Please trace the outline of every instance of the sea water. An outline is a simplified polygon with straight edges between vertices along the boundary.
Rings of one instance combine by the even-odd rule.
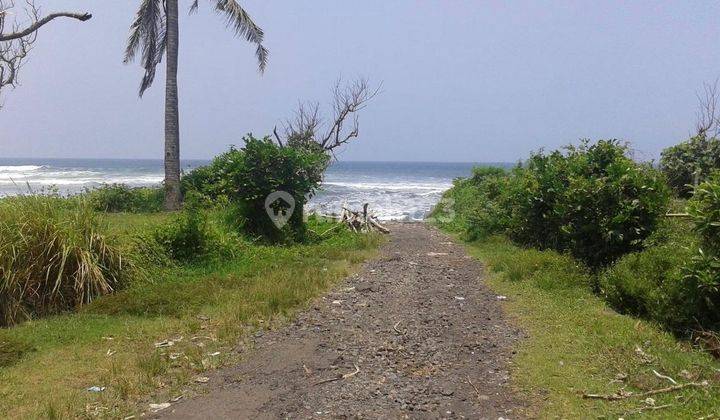
[[[470,175],[473,167],[490,165],[508,167],[512,165],[505,163],[452,163],[430,162],[357,162],[341,161],[335,163],[328,169],[321,188],[309,203],[308,210],[325,214],[338,213],[343,205],[358,209],[366,202],[380,220],[422,220],[442,196],[443,192],[451,187],[454,179]],[[0,196],[37,193],[54,189],[62,194],[73,194],[105,184],[119,183],[135,187],[160,185],[163,178],[163,164],[161,160],[130,159],[28,159],[0,158]],[[209,162],[202,160],[184,160],[181,165],[184,172]]]

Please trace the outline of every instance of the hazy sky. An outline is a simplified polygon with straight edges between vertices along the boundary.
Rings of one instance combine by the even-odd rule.
[[[340,75],[350,78],[360,75],[384,84],[384,92],[361,115],[361,137],[341,153],[342,160],[514,161],[541,147],[553,148],[583,138],[619,138],[631,141],[642,157],[654,158],[661,149],[685,138],[695,124],[696,96],[703,82],[720,77],[720,2],[712,1],[546,1],[318,1],[247,0],[242,3],[266,33],[266,44],[272,55],[265,75],[258,75],[252,47],[234,38],[206,0],[197,15],[186,16],[190,0],[182,0],[180,63],[181,153],[183,158],[208,158],[239,142],[243,133],[266,134],[282,119],[290,115],[300,99],[326,101],[334,80]],[[58,10],[87,10],[95,15],[90,22],[56,21],[45,27],[22,75],[22,86],[4,95],[5,108],[0,113],[0,157],[89,157],[162,158],[164,75],[141,100],[136,95],[142,72],[138,64],[121,64],[127,32],[140,0],[37,0],[47,12]]]

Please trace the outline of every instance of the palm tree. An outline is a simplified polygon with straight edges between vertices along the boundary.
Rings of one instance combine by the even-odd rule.
[[[167,55],[166,70],[165,127],[165,209],[176,210],[181,206],[180,176],[178,92],[177,81],[179,37],[178,10],[178,0],[141,0],[141,4],[131,28],[131,32],[125,54],[125,63],[133,61],[137,53],[141,51],[141,64],[145,71],[140,87],[140,97],[153,84],[157,65],[161,63],[163,56]],[[260,72],[263,72],[267,64],[268,52],[262,44],[264,33],[252,20],[245,10],[234,0],[209,0],[214,3],[216,11],[226,18],[228,27],[232,28],[236,36],[244,38],[248,41],[257,45],[256,54]],[[199,0],[193,0],[190,9],[191,13],[197,11]]]

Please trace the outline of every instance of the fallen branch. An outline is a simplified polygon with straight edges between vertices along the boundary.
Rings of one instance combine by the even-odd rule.
[[[660,373],[655,370],[653,370],[654,375],[658,377],[658,378],[665,379],[669,381],[675,385],[677,385],[677,381],[676,381],[672,378],[668,376],[660,374]]]
[[[342,380],[348,379],[354,376],[360,372],[360,370],[357,364],[354,365],[356,371],[340,375],[336,377],[323,380],[320,381],[315,383],[314,386],[337,381]]]
[[[600,399],[612,401],[613,400],[620,400],[635,397],[644,397],[663,393],[672,392],[691,387],[705,387],[709,385],[707,381],[702,382],[694,382],[674,385],[669,387],[651,390],[639,393],[635,393],[627,391],[621,390],[614,394],[590,394],[584,393],[582,398],[589,399]]]
[[[398,327],[402,321],[398,321],[393,327],[394,331],[398,334],[400,335],[404,335],[406,332],[406,331],[404,332],[399,330]]]
[[[467,379],[468,383],[472,386],[476,393],[479,399],[482,399],[481,396],[482,395],[479,390],[474,384],[471,380],[468,374]]]

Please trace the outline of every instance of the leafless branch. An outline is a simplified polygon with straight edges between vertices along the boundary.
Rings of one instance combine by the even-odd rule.
[[[698,101],[698,105],[696,129],[696,134],[701,137],[708,135],[712,137],[717,137],[720,132],[720,118],[718,104],[720,97],[720,92],[718,89],[718,78],[712,83],[703,83],[703,91],[697,94]]]
[[[359,125],[358,112],[365,108],[368,103],[380,93],[382,85],[372,89],[367,80],[362,78],[344,86],[342,80],[338,79],[333,89],[333,99],[331,103],[332,111],[332,117],[326,121],[322,116],[319,103],[315,102],[300,103],[293,119],[284,121],[284,135],[287,144],[295,144],[299,142],[313,142],[326,151],[331,153],[337,148],[347,143],[352,139],[359,136]],[[279,140],[279,135],[275,137]]]
[[[40,16],[40,8],[34,4],[34,0],[25,0],[23,7],[16,7],[15,0],[0,0],[0,94],[4,87],[15,87],[18,83],[18,74],[34,44],[37,38],[37,34],[39,29],[54,19],[62,17],[67,17],[85,21],[93,16],[89,14],[63,12],[50,14],[42,18]],[[25,15],[29,22],[23,26],[19,22],[18,13]]]

